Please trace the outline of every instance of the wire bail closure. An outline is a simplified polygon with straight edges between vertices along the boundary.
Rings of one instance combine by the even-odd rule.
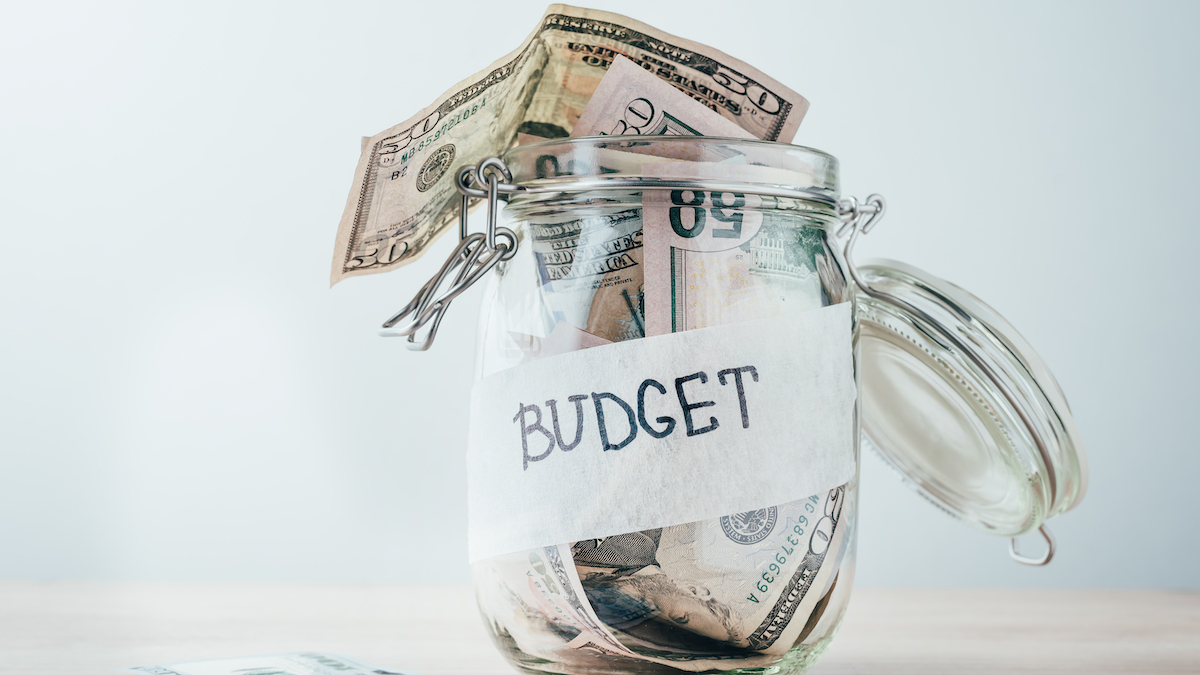
[[[517,192],[522,188],[511,185],[512,175],[507,167],[498,157],[483,159],[477,166],[463,166],[454,179],[461,196],[459,230],[460,242],[442,266],[407,305],[383,324],[378,334],[383,337],[407,337],[407,348],[414,351],[425,351],[432,345],[443,317],[451,302],[484,276],[501,261],[509,260],[515,255],[518,243],[515,233],[510,229],[497,225],[499,194]],[[487,204],[487,226],[484,232],[468,233],[468,213],[471,199],[485,199]],[[417,333],[428,324],[429,328],[419,339]],[[443,289],[449,279],[449,286]]]

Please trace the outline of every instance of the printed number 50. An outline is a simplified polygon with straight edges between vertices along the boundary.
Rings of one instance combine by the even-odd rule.
[[[674,232],[683,238],[696,238],[704,231],[706,223],[706,214],[710,214],[718,221],[730,224],[725,228],[712,228],[711,233],[713,238],[740,239],[744,214],[736,210],[745,206],[745,195],[740,193],[712,193],[712,207],[706,210],[703,206],[706,200],[706,193],[701,191],[683,190],[671,191],[671,201],[675,206],[670,207],[669,218]],[[686,208],[693,212],[691,227],[685,225],[682,212]],[[727,201],[726,195],[732,197],[732,201]],[[685,194],[691,197],[685,199]]]

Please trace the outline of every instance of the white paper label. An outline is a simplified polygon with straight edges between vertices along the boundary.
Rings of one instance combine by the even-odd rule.
[[[482,379],[472,391],[468,454],[469,557],[471,561],[539,547],[697,521],[777,505],[829,490],[850,480],[855,473],[854,432],[855,385],[853,379],[850,306],[846,303],[811,311],[612,344],[527,363]]]

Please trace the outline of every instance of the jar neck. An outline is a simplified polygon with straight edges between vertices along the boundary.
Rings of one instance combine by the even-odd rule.
[[[642,207],[645,196],[653,191],[644,189],[631,189],[575,190],[565,187],[561,190],[520,193],[509,196],[503,213],[515,220],[526,220],[544,217],[560,218],[565,211],[577,217],[627,208],[634,209]],[[754,190],[754,186],[747,186],[737,190],[730,190],[725,192],[741,196],[748,194],[760,197],[753,204],[741,208],[760,211],[765,215],[774,214],[804,219],[807,225],[826,229],[837,226],[840,221],[835,205],[823,200],[764,195]],[[672,188],[661,188],[666,192]]]

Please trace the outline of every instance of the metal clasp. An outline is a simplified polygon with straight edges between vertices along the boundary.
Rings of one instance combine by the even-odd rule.
[[[843,237],[851,229],[867,234],[874,228],[886,213],[886,201],[880,194],[871,194],[862,205],[853,196],[840,200],[837,205],[838,218],[843,222],[836,232],[836,237]]]
[[[407,348],[416,351],[426,351],[432,344],[441,321],[451,302],[484,276],[497,264],[514,256],[518,245],[517,237],[512,230],[497,225],[499,194],[519,192],[522,188],[511,185],[512,174],[500,159],[493,157],[482,160],[477,166],[462,166],[456,177],[456,186],[462,197],[460,208],[460,243],[433,277],[423,285],[414,298],[402,309],[382,324],[381,337],[407,337]],[[468,211],[471,198],[486,199],[487,227],[483,233],[468,233]],[[430,325],[423,337],[418,339],[417,334],[425,325]],[[448,279],[450,285],[442,290]]]
[[[1047,550],[1040,558],[1031,558],[1020,554],[1018,550],[1018,541],[1016,537],[1010,538],[1010,543],[1009,552],[1012,559],[1019,563],[1031,566],[1043,566],[1049,563],[1052,559],[1056,549],[1056,543],[1052,534],[1044,523],[1039,526],[1039,532],[1047,544]]]

